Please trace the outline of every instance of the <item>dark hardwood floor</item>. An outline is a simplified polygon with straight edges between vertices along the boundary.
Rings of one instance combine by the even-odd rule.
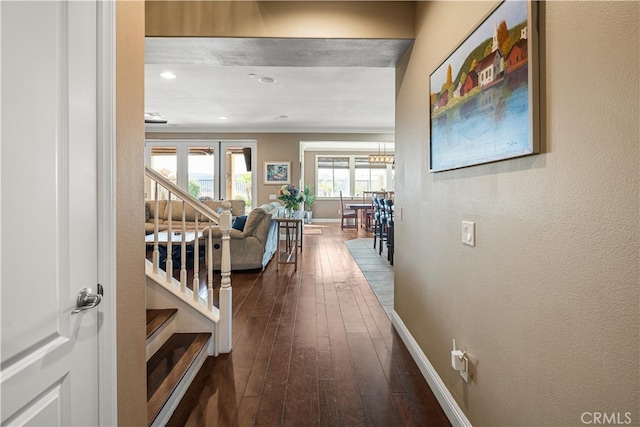
[[[321,229],[321,234],[305,234],[303,251],[297,271],[289,264],[276,271],[276,260],[272,259],[265,270],[233,273],[233,351],[207,360],[171,418],[168,426],[446,426],[450,424],[440,406],[343,242],[349,239],[372,236],[361,230],[341,230],[338,224],[313,226]]]

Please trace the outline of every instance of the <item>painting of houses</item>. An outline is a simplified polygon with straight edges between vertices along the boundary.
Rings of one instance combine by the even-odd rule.
[[[463,90],[463,94],[467,94],[468,93],[474,88],[479,85],[478,84],[478,75],[475,70],[471,70],[467,75],[464,83]]]
[[[457,98],[461,97],[462,93],[462,82],[459,82],[454,91],[454,97]]]
[[[507,72],[513,72],[527,63],[528,56],[527,39],[525,38],[521,38],[513,46],[506,59],[506,64]]]
[[[430,129],[430,171],[435,172],[531,154],[538,151],[537,133],[533,130],[535,109],[537,102],[537,87],[534,77],[536,70],[529,52],[537,48],[537,34],[530,32],[532,15],[536,13],[536,3],[513,0],[506,0],[497,6],[430,76],[431,98]]]
[[[447,105],[448,101],[448,93],[447,91],[443,91],[438,98],[437,106],[440,107],[444,107]]]
[[[499,49],[497,49],[483,59],[477,66],[477,71],[479,78],[479,84],[482,86],[487,86],[491,84],[496,80],[502,76],[503,66],[503,60],[502,55]]]

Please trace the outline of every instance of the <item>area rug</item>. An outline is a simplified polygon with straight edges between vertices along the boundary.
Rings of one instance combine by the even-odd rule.
[[[386,312],[390,315],[393,310],[394,288],[394,267],[390,265],[386,258],[386,253],[379,255],[377,250],[373,248],[373,238],[361,238],[345,241],[345,243],[356,263]]]

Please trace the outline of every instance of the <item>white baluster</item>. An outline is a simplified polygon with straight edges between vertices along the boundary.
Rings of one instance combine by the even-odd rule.
[[[220,312],[219,333],[219,351],[226,353],[230,352],[232,347],[232,299],[231,276],[230,243],[231,215],[230,209],[231,205],[229,201],[224,201],[222,204],[223,211],[220,216],[220,227],[222,234],[221,274],[221,286],[219,294],[219,308]]]
[[[207,304],[209,311],[212,311],[213,305],[213,256],[212,233],[212,227],[211,220],[209,220],[207,243],[207,297],[208,299]]]
[[[172,194],[170,190],[168,193],[168,228],[167,233],[168,237],[167,240],[166,271],[166,282],[171,284],[173,266],[172,253],[172,203],[171,196]]]
[[[159,250],[158,243],[159,221],[159,201],[158,197],[159,185],[157,181],[155,181],[155,197],[154,220],[154,234],[153,257],[153,271],[156,275],[158,273],[159,263]]]
[[[193,289],[193,300],[197,302],[199,299],[199,226],[198,222],[199,218],[199,212],[195,211],[195,233],[194,248],[194,266]]]
[[[186,292],[187,271],[186,268],[186,235],[185,237],[186,229],[186,205],[185,201],[182,201],[182,213],[181,236],[181,260],[180,283],[180,288],[182,293]]]

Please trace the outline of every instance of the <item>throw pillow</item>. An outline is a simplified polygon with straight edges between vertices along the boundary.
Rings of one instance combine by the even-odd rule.
[[[247,235],[253,235],[254,230],[263,219],[267,215],[263,209],[259,208],[255,208],[249,213],[247,221],[245,225],[245,229],[242,231]]]
[[[245,230],[244,229],[247,218],[246,214],[245,216],[239,216],[233,221],[232,228],[241,231]]]

